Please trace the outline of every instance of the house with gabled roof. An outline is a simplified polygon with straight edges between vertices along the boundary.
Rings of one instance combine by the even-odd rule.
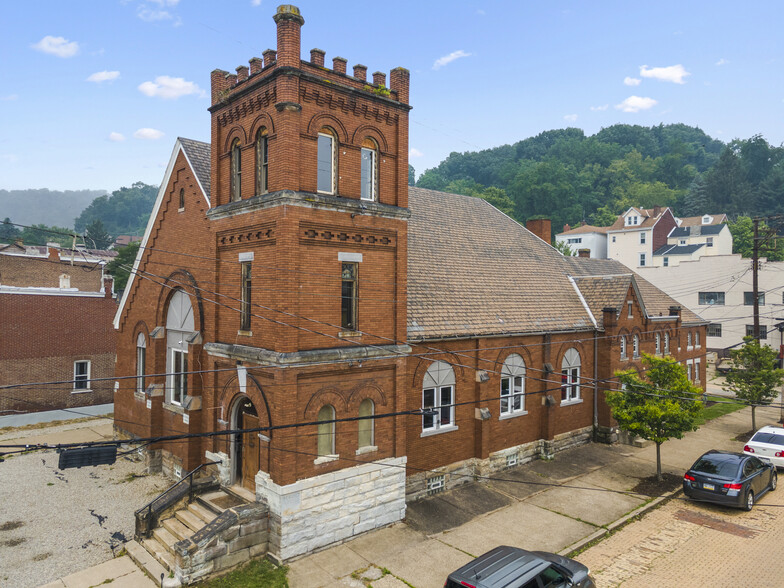
[[[233,73],[212,71],[211,143],[177,140],[115,321],[118,349],[115,430],[123,438],[192,435],[186,440],[161,440],[143,448],[149,466],[179,478],[203,466],[220,486],[221,522],[197,528],[199,519],[184,515],[143,542],[186,582],[218,570],[228,561],[215,554],[234,539],[219,534],[240,519],[254,529],[242,548],[283,561],[403,519],[407,502],[595,438],[611,440],[615,432],[602,396],[613,375],[600,369],[601,353],[613,354],[622,335],[639,336],[640,349],[653,349],[656,333],[678,340],[705,325],[690,315],[686,321],[674,301],[615,261],[565,258],[549,244],[549,225],[530,231],[481,199],[408,186],[409,73],[401,67],[368,81],[366,66],[356,64],[348,75],[344,58],[334,57],[331,68],[324,66],[324,50],[313,49],[308,60],[301,58],[300,32],[305,20],[295,6],[283,5],[275,15],[278,46]],[[672,345],[673,359],[687,361],[686,351]],[[592,284],[613,285],[606,293]]]

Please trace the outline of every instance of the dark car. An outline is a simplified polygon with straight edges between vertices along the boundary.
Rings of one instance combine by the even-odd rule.
[[[755,501],[768,491],[775,490],[777,483],[776,467],[757,458],[746,454],[713,450],[706,453],[697,460],[684,476],[683,485],[684,493],[690,498],[738,507],[751,511]]]
[[[532,552],[510,546],[499,546],[477,558],[449,575],[443,588],[554,588],[558,587],[595,588],[595,584],[587,567],[578,562],[552,553],[536,551]]]

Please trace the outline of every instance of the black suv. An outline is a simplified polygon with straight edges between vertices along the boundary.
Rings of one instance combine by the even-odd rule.
[[[578,562],[552,553],[536,551],[532,552],[509,546],[499,546],[477,558],[449,575],[443,588],[555,588],[562,587],[585,588],[596,588],[588,568]]]

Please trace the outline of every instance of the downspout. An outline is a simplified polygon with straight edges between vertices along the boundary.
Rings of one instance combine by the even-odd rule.
[[[593,409],[593,416],[594,438],[595,440],[598,430],[598,331],[595,331],[594,338],[594,362],[593,360],[594,374],[593,376],[594,380]]]

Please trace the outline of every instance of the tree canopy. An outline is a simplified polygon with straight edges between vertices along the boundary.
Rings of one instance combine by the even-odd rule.
[[[744,337],[744,346],[730,351],[733,362],[733,368],[727,375],[726,380],[727,384],[726,389],[733,392],[737,398],[751,404],[752,412],[752,427],[756,432],[756,424],[755,413],[757,405],[768,405],[778,394],[778,388],[784,379],[784,370],[777,368],[777,351],[765,345],[760,345],[760,341],[753,337]]]
[[[157,195],[158,187],[140,182],[135,182],[130,188],[124,187],[114,191],[111,195],[106,195],[95,198],[92,202],[75,220],[74,226],[77,232],[84,233],[88,225],[97,220],[101,221],[107,233],[113,237],[124,234],[131,235],[142,235]]]
[[[115,278],[115,289],[118,293],[125,289],[130,273],[141,243],[139,240],[117,250],[118,254],[106,267],[106,271]]]
[[[615,372],[622,389],[605,391],[605,397],[619,428],[644,439],[654,441],[657,449],[657,479],[662,480],[660,451],[661,444],[672,438],[682,438],[685,432],[696,430],[695,422],[703,406],[699,399],[703,390],[692,385],[687,376],[685,367],[670,357],[662,358],[643,353],[643,362],[646,371],[642,377],[634,370]]]

